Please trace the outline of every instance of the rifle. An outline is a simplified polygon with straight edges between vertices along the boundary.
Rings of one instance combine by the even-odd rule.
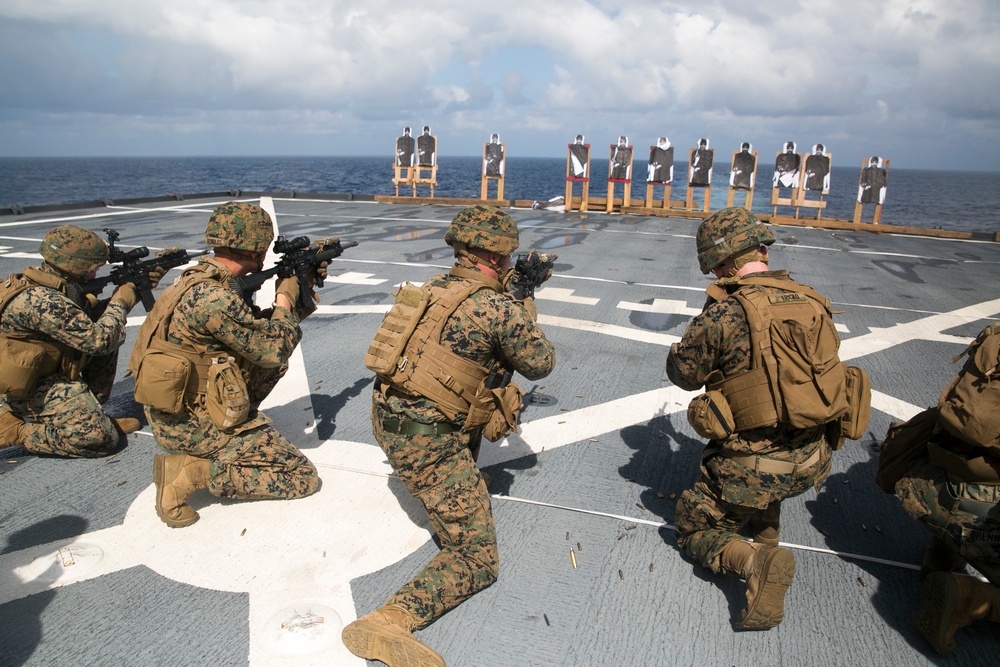
[[[170,252],[147,260],[142,260],[149,255],[149,249],[144,245],[125,252],[115,245],[121,236],[115,229],[103,228],[108,237],[109,255],[109,263],[121,265],[113,268],[109,275],[101,277],[79,284],[80,291],[98,296],[110,282],[118,286],[128,283],[133,283],[141,298],[143,306],[147,312],[151,311],[155,302],[148,274],[153,270],[162,268],[164,272],[187,263],[196,257],[207,254],[207,251],[189,253],[183,249]]]
[[[550,277],[557,255],[550,253],[545,253],[534,250],[527,253],[519,253],[516,263],[508,280],[508,292],[517,299],[533,298],[535,289]]]
[[[248,304],[252,305],[252,295],[268,280],[274,276],[281,278],[298,277],[300,288],[298,303],[299,308],[305,312],[310,312],[313,308],[308,288],[309,282],[315,275],[316,267],[340,256],[345,248],[357,246],[357,241],[342,241],[336,236],[319,240],[312,246],[308,237],[302,236],[289,239],[279,235],[274,244],[274,250],[282,256],[272,268],[231,279],[230,285],[240,293]],[[315,286],[323,287],[323,280],[317,276]]]

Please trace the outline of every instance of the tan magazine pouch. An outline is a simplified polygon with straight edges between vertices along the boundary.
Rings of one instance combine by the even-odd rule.
[[[206,408],[213,423],[220,429],[229,430],[245,422],[249,414],[249,394],[241,371],[233,357],[228,356],[215,359],[208,370],[206,394]]]

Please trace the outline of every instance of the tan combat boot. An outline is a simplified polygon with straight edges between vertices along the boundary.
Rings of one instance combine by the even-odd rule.
[[[417,619],[409,612],[400,606],[391,604],[382,607],[362,617],[346,626],[342,633],[342,642],[356,656],[370,660],[377,660],[391,667],[446,667],[443,658],[412,635],[412,631],[418,624]]]
[[[168,455],[158,454],[154,456],[154,482],[156,489],[156,512],[160,519],[171,527],[186,527],[196,522],[199,518],[198,513],[186,503],[188,495],[196,489],[207,487],[209,479],[209,460],[181,454]]]
[[[750,521],[751,527],[754,533],[752,538],[754,542],[771,546],[778,546],[780,535],[780,501],[773,501],[766,509],[755,512]]]
[[[784,597],[794,577],[795,564],[792,552],[783,548],[737,540],[728,544],[721,553],[721,562],[724,570],[737,574],[746,581],[746,592],[747,606],[741,613],[736,626],[737,630],[766,630],[781,624],[784,612]]]
[[[957,630],[981,618],[985,618],[995,623],[1000,623],[1000,588],[974,577],[945,572],[931,572],[923,581],[920,606],[912,622],[918,633],[927,640],[940,655],[947,656],[955,649],[954,637]]]
[[[122,435],[127,435],[137,431],[140,427],[140,421],[134,418],[110,418],[117,432]]]
[[[0,408],[0,447],[10,447],[22,445],[23,440],[23,430],[25,425],[24,421],[5,408]]]

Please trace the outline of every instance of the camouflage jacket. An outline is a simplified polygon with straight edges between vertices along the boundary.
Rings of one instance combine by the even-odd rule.
[[[224,282],[209,281],[195,284],[179,301],[171,316],[167,331],[167,339],[174,344],[189,343],[199,349],[210,351],[225,350],[250,364],[266,368],[275,368],[287,362],[302,336],[297,315],[285,308],[275,308],[270,318],[255,317],[251,309],[237,292],[227,287]],[[215,259],[204,259],[198,265],[212,265],[227,275],[229,271]]]
[[[483,289],[473,294],[463,302],[445,324],[440,342],[459,355],[488,367],[498,363],[521,374],[530,380],[540,379],[552,372],[555,362],[555,348],[536,325],[523,304],[508,294]],[[382,412],[426,423],[447,420],[428,399],[408,395],[390,386],[386,392],[377,381],[374,396],[375,405]],[[439,273],[426,284],[445,285],[449,282],[463,279]]]
[[[0,333],[47,342],[56,342],[91,356],[103,356],[115,352],[125,341],[125,329],[128,312],[120,302],[114,301],[108,303],[99,316],[93,311],[82,296],[72,297],[57,289],[43,286],[33,286],[13,298],[0,315]],[[54,270],[44,264],[37,270],[58,276]],[[70,282],[70,295],[77,293]]]
[[[714,370],[719,370],[727,378],[751,369],[752,353],[750,330],[745,312],[736,298],[727,298],[717,301],[710,298],[701,313],[692,320],[679,343],[671,345],[666,364],[667,376],[677,386],[690,392],[704,387],[707,376]],[[727,449],[765,454],[779,452],[798,445],[816,441],[823,427],[807,429],[795,429],[783,424],[775,426],[742,431],[725,443]],[[761,272],[757,275],[791,281],[786,270]],[[774,289],[755,285],[748,288],[767,291]],[[725,279],[716,283],[726,284]]]

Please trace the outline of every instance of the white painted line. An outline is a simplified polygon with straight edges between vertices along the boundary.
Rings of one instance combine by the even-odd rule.
[[[685,301],[654,298],[652,304],[644,304],[625,301],[619,302],[617,308],[631,311],[664,314],[677,314],[695,316],[701,313],[701,309],[688,307]]]
[[[649,343],[667,347],[671,344],[680,340],[679,336],[663,334],[598,322],[540,314],[537,322],[542,325],[571,329],[618,337],[637,342]]]
[[[575,290],[562,288],[546,287],[537,290],[535,293],[535,299],[585,305],[595,305],[601,300],[597,298],[573,296]]]
[[[375,274],[355,272],[346,272],[339,275],[331,275],[326,278],[325,283],[345,284],[364,285],[378,285],[388,281],[385,279],[371,278]]]
[[[914,340],[923,340],[936,341],[967,345],[970,339],[946,334],[941,332],[969,323],[995,318],[1000,311],[1000,298],[964,307],[950,312],[938,314],[883,328],[873,327],[865,334],[843,341],[840,350],[840,358],[845,361],[881,351]]]

